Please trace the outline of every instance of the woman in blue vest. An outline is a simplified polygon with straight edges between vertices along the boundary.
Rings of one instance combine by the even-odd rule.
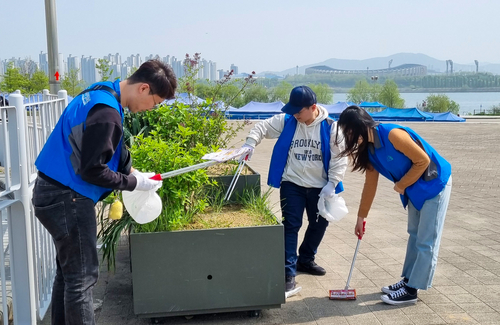
[[[393,124],[379,124],[364,110],[356,106],[350,106],[343,111],[338,122],[338,128],[343,131],[345,138],[345,148],[340,155],[352,158],[353,171],[365,172],[366,178],[362,194],[355,231],[356,235],[363,236],[363,221],[367,216],[375,195],[379,173],[394,183],[394,190],[399,193],[404,208],[408,209],[408,230],[409,236],[406,255],[402,273],[403,279],[392,285],[386,286],[381,289],[385,294],[380,297],[386,303],[395,305],[400,304],[416,303],[418,289],[426,290],[431,287],[436,265],[441,237],[452,186],[451,165],[431,146],[410,128]]]
[[[281,206],[285,236],[285,277],[286,297],[291,296],[300,290],[295,281],[296,271],[308,273],[314,275],[324,275],[327,271],[315,263],[315,255],[328,225],[328,220],[318,216],[317,205],[320,193],[330,198],[337,192],[341,191],[344,174],[347,167],[347,158],[337,158],[343,147],[339,148],[335,143],[337,129],[333,120],[329,118],[327,110],[316,102],[316,94],[308,86],[298,86],[291,91],[289,102],[281,110],[286,114],[280,114],[256,124],[247,137],[244,147],[249,150],[251,155],[255,147],[265,138],[271,139],[278,138],[272,154],[268,180],[269,185],[280,189]],[[298,232],[302,225],[304,210],[306,210],[309,223],[297,256]]]
[[[133,75],[125,81],[101,82],[94,84],[73,99],[65,109],[35,162],[38,172],[32,199],[35,215],[52,237],[55,245],[57,269],[53,286],[51,320],[53,324],[95,324],[92,296],[92,288],[97,281],[99,264],[96,246],[96,224],[95,203],[104,198],[113,190],[146,191],[158,188],[162,183],[148,178],[154,174],[142,173],[132,168],[130,154],[123,143],[123,124],[124,114],[123,107],[127,107],[133,113],[149,110],[155,107],[165,99],[173,97],[177,84],[172,68],[156,60],[144,62]]]

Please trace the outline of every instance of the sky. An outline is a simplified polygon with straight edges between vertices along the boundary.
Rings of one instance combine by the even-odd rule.
[[[132,54],[170,56],[182,58],[187,54],[201,53],[202,57],[217,62],[217,69],[228,69],[231,64],[237,65],[240,72],[280,71],[298,66],[317,63],[333,58],[342,59],[365,59],[383,57],[402,52],[411,53],[422,53],[441,60],[452,59],[456,64],[472,64],[475,59],[485,63],[500,63],[499,19],[500,1],[486,0],[321,0],[253,0],[249,1],[227,0],[54,0],[56,4],[59,53],[64,55],[101,57],[119,52],[123,59]],[[0,60],[30,57],[37,62],[40,51],[47,52],[45,6],[45,0],[4,0],[0,23]]]

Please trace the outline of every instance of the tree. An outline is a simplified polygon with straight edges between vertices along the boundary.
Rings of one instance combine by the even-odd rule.
[[[269,96],[266,88],[259,84],[255,83],[246,89],[243,97],[245,104],[251,102],[249,101],[261,102],[265,103],[269,102]]]
[[[356,82],[355,86],[349,90],[347,97],[346,96],[347,101],[348,101],[359,104],[362,102],[371,100],[371,92],[372,88],[366,80],[361,80],[357,82]]]
[[[26,89],[26,93],[29,94],[34,94],[42,92],[42,90],[47,89],[49,89],[49,79],[45,72],[41,70],[38,70],[33,73],[32,77],[28,81]]]
[[[213,84],[212,84],[208,82],[199,82],[195,84],[194,94],[198,97],[204,99],[213,97],[215,89]]]
[[[379,97],[379,102],[389,107],[394,108],[405,108],[405,101],[400,96],[397,84],[392,80],[387,80],[382,87]]]
[[[270,95],[270,100],[274,102],[275,101],[281,101],[286,104],[289,100],[290,93],[293,88],[293,86],[289,83],[285,81],[282,81],[273,89]]]
[[[105,81],[109,80],[113,72],[113,69],[111,69],[109,64],[109,60],[105,59],[98,59],[98,64],[96,64],[96,68],[101,76],[101,81]]]
[[[459,104],[452,100],[450,100],[448,96],[444,94],[430,94],[426,99],[426,105],[425,110],[431,112],[439,113],[446,112],[451,112],[455,114],[459,114]]]
[[[328,85],[324,83],[319,83],[321,84],[314,84],[310,85],[310,88],[316,93],[317,101],[318,103],[327,104],[332,104],[333,102],[333,91]]]
[[[17,90],[21,90],[21,92],[25,92],[28,85],[28,80],[25,76],[21,74],[18,68],[14,67],[14,65],[11,61],[8,65],[6,72],[3,76],[3,80],[0,84],[0,88],[3,92],[7,92],[9,93],[13,92]]]
[[[78,73],[79,69],[72,69],[67,73],[66,73],[62,79],[61,83],[61,87],[67,91],[69,95],[74,97],[80,93],[84,88],[84,81],[78,78]]]

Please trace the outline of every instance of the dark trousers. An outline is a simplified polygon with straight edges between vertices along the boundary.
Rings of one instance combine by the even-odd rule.
[[[317,205],[321,188],[308,188],[302,187],[290,182],[285,181],[281,183],[280,191],[281,207],[283,220],[285,240],[285,274],[288,276],[296,276],[296,267],[297,261],[300,263],[306,263],[314,260],[317,249],[324,235],[329,222],[317,214],[318,210]],[[302,225],[304,210],[306,210],[308,219],[308,225],[304,239],[299,249],[299,256],[297,256],[298,236],[298,232]]]
[[[36,217],[48,231],[52,237],[55,244],[57,270],[53,285],[51,318],[52,324],[95,324],[92,295],[92,289],[98,278],[98,256],[96,246],[96,218],[93,200],[83,196],[68,188],[61,188],[43,179],[38,176],[33,192],[33,203]]]

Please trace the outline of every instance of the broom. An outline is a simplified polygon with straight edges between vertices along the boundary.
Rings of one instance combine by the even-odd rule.
[[[354,265],[359,247],[362,237],[362,235],[358,235],[358,240],[356,248],[354,254],[349,274],[345,288],[342,290],[329,290],[329,299],[334,300],[355,300],[357,296],[356,294],[356,290],[354,289],[349,289],[349,285],[352,274],[354,267]],[[364,235],[366,221],[363,221],[363,233]]]

